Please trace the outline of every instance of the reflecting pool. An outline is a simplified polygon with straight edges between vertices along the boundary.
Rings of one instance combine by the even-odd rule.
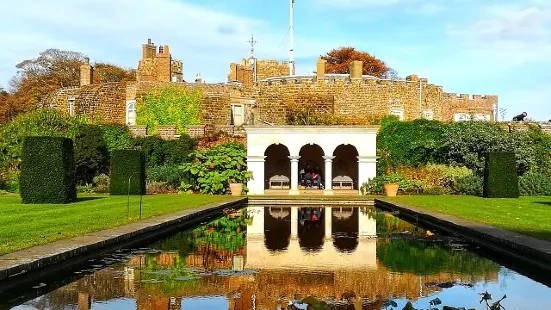
[[[505,309],[551,309],[551,289],[478,254],[461,240],[417,227],[394,216],[371,207],[320,207],[250,206],[245,209],[232,212],[211,222],[136,249],[122,249],[91,261],[86,268],[73,271],[49,282],[37,283],[14,294],[0,295],[0,309],[138,309],[142,310],[205,309],[247,310],[252,309],[306,309],[305,301],[325,302],[329,309],[402,309],[409,300],[416,309],[428,309],[431,301],[436,304],[432,309],[441,309],[445,306],[486,309],[479,293],[489,292],[495,301],[506,295],[502,303]]]

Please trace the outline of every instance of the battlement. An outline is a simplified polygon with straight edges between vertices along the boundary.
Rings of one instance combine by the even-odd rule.
[[[497,96],[493,95],[484,95],[472,94],[474,95],[466,94],[448,93],[444,93],[444,96],[449,99],[466,100],[476,101],[477,100],[497,100]]]

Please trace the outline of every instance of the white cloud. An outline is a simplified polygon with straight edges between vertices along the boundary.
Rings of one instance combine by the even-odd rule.
[[[229,69],[229,62],[240,62],[241,58],[248,57],[249,50],[247,41],[253,31],[259,42],[257,49],[259,57],[274,57],[286,59],[288,54],[288,44],[286,40],[280,41],[286,29],[276,32],[267,22],[257,19],[220,12],[202,6],[171,0],[139,1],[129,0],[79,0],[55,0],[55,4],[50,1],[28,0],[25,7],[14,1],[2,4],[10,14],[6,14],[0,22],[0,35],[3,39],[4,48],[0,50],[0,85],[4,85],[15,72],[15,65],[25,59],[37,57],[38,53],[48,48],[57,48],[77,51],[89,55],[92,61],[105,61],[128,67],[136,67],[141,54],[141,45],[150,37],[156,44],[169,44],[173,57],[184,61],[184,78],[192,81],[197,73],[201,73],[205,80],[211,82],[224,81]],[[326,50],[334,42],[320,42],[306,38],[298,38],[301,42],[297,44],[296,57],[312,57],[319,56],[319,51]],[[313,62],[305,71],[310,72],[316,66]]]

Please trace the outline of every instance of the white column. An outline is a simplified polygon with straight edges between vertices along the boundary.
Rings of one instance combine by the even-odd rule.
[[[298,236],[298,207],[291,207],[291,239],[299,237]]]
[[[377,160],[376,156],[358,156],[358,191],[361,195],[360,187],[361,189],[362,184],[375,177],[376,175],[376,166]]]
[[[324,217],[325,225],[325,238],[331,238],[332,236],[332,207],[325,207],[325,213]]]
[[[376,237],[376,218],[372,217],[367,213],[371,207],[364,207],[366,208],[360,207],[358,211],[359,212],[358,219],[358,230],[359,228],[358,236],[361,237]],[[364,211],[361,210],[364,209]]]
[[[298,184],[298,179],[299,175],[298,166],[300,156],[288,156],[291,161],[291,188],[289,191],[289,195],[299,195]]]
[[[264,195],[264,189],[265,185],[264,178],[264,170],[265,164],[264,166],[266,156],[247,156],[247,168],[252,174],[252,179],[248,181],[247,185],[248,189],[248,195]]]
[[[323,156],[323,157],[325,161],[325,184],[324,195],[332,195],[335,193],[332,189],[332,178],[333,180],[332,173],[332,168],[333,160],[336,156]]]
[[[263,236],[264,234],[264,207],[257,207],[249,206],[247,207],[247,211],[252,217],[252,221],[247,227],[247,235],[258,235]]]

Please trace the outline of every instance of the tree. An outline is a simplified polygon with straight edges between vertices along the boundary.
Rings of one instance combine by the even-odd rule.
[[[350,74],[349,65],[352,61],[363,61],[363,75],[369,75],[381,78],[396,78],[396,72],[392,69],[383,61],[373,56],[366,52],[357,51],[354,47],[342,47],[341,48],[332,50],[322,57],[321,58],[327,61],[326,68],[326,73]]]
[[[108,83],[117,82],[136,81],[136,71],[132,69],[125,69],[112,64],[104,63],[97,63],[94,65],[94,69],[93,84]]]
[[[9,121],[14,118],[17,114],[34,110],[52,93],[61,88],[73,86],[78,86],[80,82],[80,67],[86,58],[83,54],[78,52],[55,49],[47,49],[39,54],[37,58],[25,60],[16,65],[17,73],[11,80],[9,94],[4,99],[0,94],[0,123]],[[97,63],[93,83],[121,82],[135,80],[135,71],[131,69],[124,69],[111,64],[101,63]]]

